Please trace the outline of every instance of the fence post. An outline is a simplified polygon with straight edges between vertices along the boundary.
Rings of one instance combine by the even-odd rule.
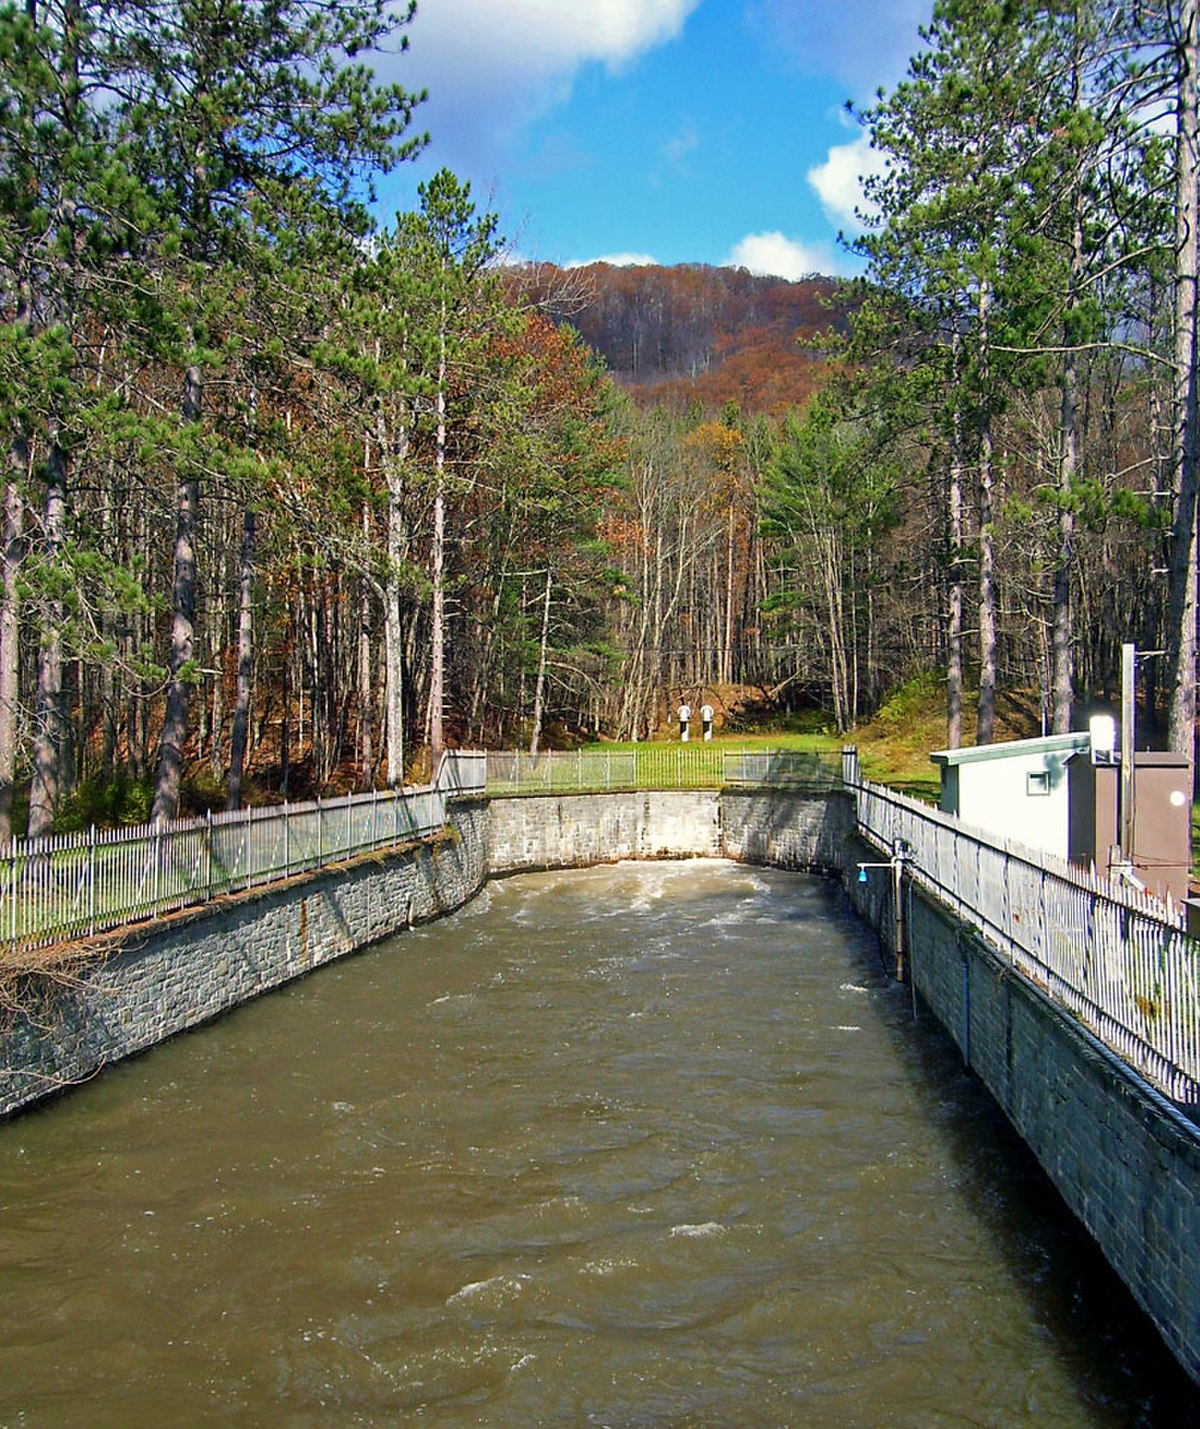
[[[323,839],[322,816],[322,802],[319,795],[316,800],[317,826],[317,854],[316,867],[320,868],[323,864]]]
[[[96,827],[94,823],[90,826],[89,837],[89,850],[88,873],[89,892],[88,897],[88,916],[89,936],[95,936],[95,890],[96,868],[95,856],[96,844]]]
[[[1036,946],[1034,950],[1039,961],[1045,963],[1048,956],[1046,942],[1046,904],[1045,897],[1046,875],[1045,868],[1040,869],[1038,907],[1038,914],[1036,922]]]
[[[161,839],[162,820],[155,822],[153,832],[153,907],[156,915],[159,909],[160,896]]]
[[[16,871],[17,863],[17,842],[15,838],[10,838],[8,858],[9,863],[8,876],[8,884],[10,904],[10,940],[12,949],[15,953],[17,945],[17,930],[18,926],[17,911],[18,892]]]

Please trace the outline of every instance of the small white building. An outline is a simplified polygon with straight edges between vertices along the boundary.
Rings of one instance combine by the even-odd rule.
[[[1087,730],[1072,733],[935,752],[930,756],[941,772],[940,810],[958,817],[963,823],[1067,860],[1070,848],[1070,810],[1067,763],[1072,756],[1090,751],[1092,737]]]

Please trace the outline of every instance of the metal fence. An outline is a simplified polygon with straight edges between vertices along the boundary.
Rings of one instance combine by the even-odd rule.
[[[449,795],[460,795],[483,794],[486,785],[488,764],[488,757],[484,751],[468,750],[451,750],[443,752],[435,786]]]
[[[414,839],[425,838],[445,827],[446,792],[437,787],[403,792],[378,792],[263,809],[250,809],[149,826],[13,841],[4,852],[0,878],[0,949],[12,954],[57,942],[82,939],[111,928],[149,918]]]
[[[825,790],[841,786],[841,755],[836,753],[740,750],[699,742],[672,746],[647,746],[626,750],[548,751],[533,757],[521,752],[488,752],[486,786],[488,795],[541,794],[643,789],[652,790],[715,788],[743,784],[783,785],[810,790]]]
[[[1123,1058],[1178,1102],[1200,1103],[1200,947],[1183,932],[1182,911],[1152,896],[1030,849],[960,825],[955,818],[884,787],[855,780],[859,829],[889,855],[904,841],[904,867],[913,880],[981,932],[1019,970],[1040,985]]]
[[[487,794],[617,788],[695,788],[742,782],[770,782],[826,788],[841,782],[836,760],[826,756],[724,750],[700,744],[690,747],[644,749],[623,753],[544,754],[534,760],[525,755],[452,750],[443,757],[435,784],[423,790],[358,794],[334,799],[217,814],[156,825],[14,841],[0,855],[0,956],[83,938],[434,833],[444,827],[447,798]]]
[[[855,793],[859,830],[889,855],[903,840],[906,869],[914,880],[987,937],[1023,973],[1039,983],[1123,1057],[1180,1102],[1200,1103],[1200,949],[1183,931],[1181,914],[1148,895],[974,829],[916,800],[860,779],[855,755],[740,749],[698,744],[544,754],[457,751],[444,758],[435,786],[418,790],[370,793],[145,827],[12,842],[0,857],[0,955],[73,940],[432,834],[444,828],[447,799],[456,796],[564,793],[612,790],[781,786],[816,792],[847,786]]]

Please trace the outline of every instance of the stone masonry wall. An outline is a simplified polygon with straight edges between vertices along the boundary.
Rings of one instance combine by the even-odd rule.
[[[563,796],[532,796],[492,801],[490,829],[491,871],[496,874],[536,869],[584,866],[621,859],[694,856],[719,857],[788,868],[828,871],[840,869],[845,845],[855,826],[852,800],[840,794],[816,797],[801,793],[727,790]]]
[[[108,1064],[210,1019],[246,1000],[366,945],[461,906],[479,890],[487,876],[487,808],[482,802],[453,806],[451,831],[436,841],[243,894],[126,934],[75,990],[52,989],[45,1010],[18,1020],[0,1042],[0,1116],[91,1076]]]
[[[996,1099],[1079,1220],[1084,1224],[1188,1373],[1200,1383],[1200,1134],[1194,1125],[1030,981],[1012,971],[998,953],[933,902],[916,893],[907,904],[910,974],[922,999],[957,1044],[967,1063]],[[862,917],[890,936],[892,912],[887,875],[871,878],[866,886],[848,881],[848,891]],[[879,859],[879,855],[860,845],[852,858]]]
[[[722,796],[722,847],[725,855],[736,860],[778,867],[830,872],[843,868],[846,847],[855,830],[854,801],[840,793],[822,797],[784,791],[726,790]]]
[[[560,796],[530,796],[492,801],[489,837],[491,873],[500,874],[539,869],[586,866],[623,859],[721,855],[721,797],[717,790]]]

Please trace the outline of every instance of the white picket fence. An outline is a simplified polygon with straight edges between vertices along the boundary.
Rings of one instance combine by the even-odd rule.
[[[1100,1039],[1177,1102],[1200,1103],[1200,946],[1183,932],[1183,910],[1131,887],[961,824],[955,818],[880,785],[857,779],[854,761],[847,762],[848,783],[855,791],[859,829],[886,855],[903,845],[905,871],[915,882],[976,929],[1022,972],[1078,1017]]]

